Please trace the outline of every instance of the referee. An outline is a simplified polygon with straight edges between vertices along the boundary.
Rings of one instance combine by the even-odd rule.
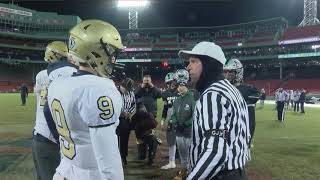
[[[130,131],[130,121],[136,110],[136,106],[135,97],[133,90],[134,81],[133,80],[129,78],[125,78],[120,84],[120,85],[119,89],[122,96],[123,102],[123,106],[121,114],[119,119],[120,121],[119,125],[117,128],[117,133],[119,141],[119,147],[123,165],[127,165],[127,160],[126,158],[128,154],[128,146]]]
[[[284,105],[286,98],[286,93],[287,92],[283,91],[283,88],[279,88],[277,92],[275,94],[275,98],[277,105],[277,109],[278,119],[280,122],[284,122]]]
[[[223,76],[223,66],[226,61],[224,53],[220,47],[211,42],[200,42],[190,51],[180,51],[179,56],[189,61],[188,69],[191,77],[191,82],[201,94],[200,98],[196,103],[192,125],[192,139],[189,151],[190,160],[189,161],[190,168],[187,180],[214,179],[225,180],[246,180],[244,167],[249,158],[249,141],[250,137],[248,111],[246,103],[237,89],[228,81]]]

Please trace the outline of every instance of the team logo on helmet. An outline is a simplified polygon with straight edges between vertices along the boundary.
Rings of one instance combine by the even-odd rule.
[[[70,37],[69,40],[69,41],[68,45],[69,49],[73,49],[75,46],[75,41],[74,37]]]

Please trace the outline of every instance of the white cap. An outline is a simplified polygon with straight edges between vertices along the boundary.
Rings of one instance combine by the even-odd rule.
[[[186,59],[193,55],[197,56],[198,55],[207,56],[214,59],[218,61],[224,65],[226,63],[226,59],[221,47],[212,42],[209,42],[203,41],[194,46],[194,47],[191,51],[181,50],[178,54],[180,58]]]

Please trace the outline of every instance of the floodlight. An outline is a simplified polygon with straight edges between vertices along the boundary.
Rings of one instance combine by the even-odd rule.
[[[118,7],[147,7],[145,6],[149,5],[150,2],[147,0],[118,0]]]

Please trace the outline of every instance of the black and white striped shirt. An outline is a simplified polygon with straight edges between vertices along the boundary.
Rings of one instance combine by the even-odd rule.
[[[232,170],[244,167],[250,157],[249,146],[248,146],[250,137],[248,111],[247,105],[237,88],[235,88],[228,80],[221,80],[214,83],[203,92],[199,100],[196,103],[194,114],[192,129],[192,141],[189,151],[190,159],[190,166],[191,170],[187,179],[190,180],[211,179],[217,175],[221,170]]]
[[[133,91],[128,91],[126,94],[122,93],[121,94],[123,101],[123,105],[122,112],[129,112],[132,116],[135,112],[136,110],[136,104],[135,95]]]

